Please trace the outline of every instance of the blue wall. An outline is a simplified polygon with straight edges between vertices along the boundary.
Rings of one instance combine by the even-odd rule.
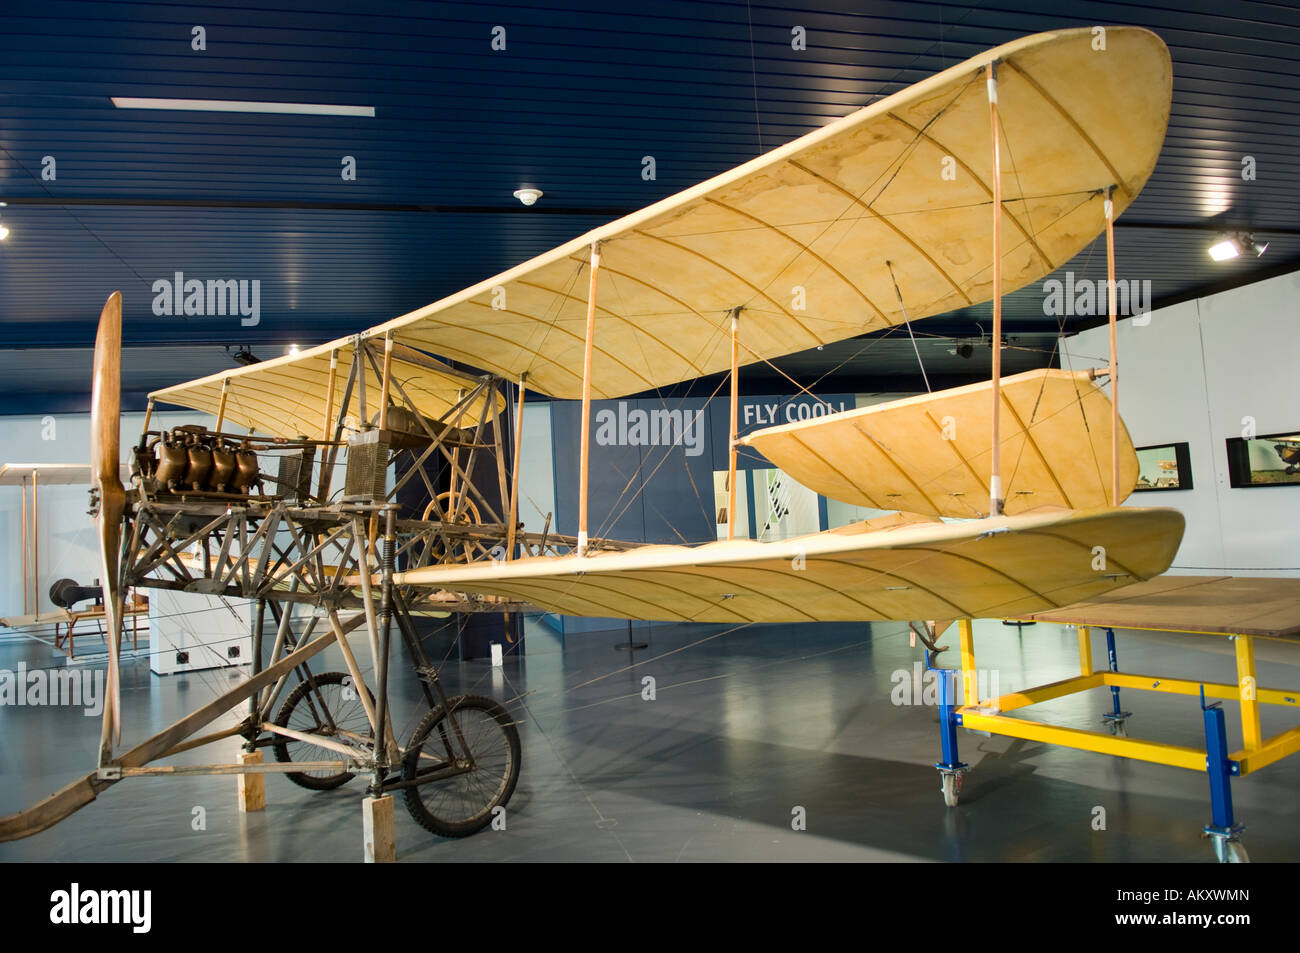
[[[729,403],[723,398],[645,399],[592,401],[588,535],[651,543],[700,543],[716,540],[716,517],[713,484],[713,472],[728,469]],[[556,530],[563,535],[577,535],[581,402],[575,401],[552,402],[552,431],[554,446]],[[740,398],[739,434],[766,426],[812,416],[815,404],[828,403],[836,410],[855,408],[854,396],[837,394],[819,397],[757,396]],[[625,620],[562,618],[565,633],[626,628]],[[742,449],[737,465],[743,469],[766,469],[772,465],[755,452]]]

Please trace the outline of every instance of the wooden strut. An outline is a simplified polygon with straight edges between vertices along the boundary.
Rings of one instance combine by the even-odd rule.
[[[385,336],[385,340],[381,386],[380,406],[378,428],[383,431],[387,427],[388,409],[390,397],[391,373],[391,365],[394,343],[393,334],[390,330]]]
[[[576,553],[580,557],[586,555],[587,545],[590,436],[591,381],[597,287],[600,261],[599,242],[592,242],[591,254],[583,369],[579,480],[579,509]]]
[[[230,378],[226,377],[222,381],[220,396],[218,408],[214,430],[219,433],[221,432],[225,416]]]
[[[1109,375],[1111,391],[1112,429],[1112,506],[1118,506],[1120,502],[1119,489],[1119,409],[1117,365],[1117,295],[1115,268],[1114,239],[1113,186],[1107,188],[1104,206],[1107,255],[1107,274],[1109,342]]]
[[[327,382],[325,406],[324,406],[321,436],[322,441],[328,441],[330,437],[338,360],[338,352],[335,348],[330,354],[329,378]]]
[[[738,324],[740,307],[735,307],[731,313],[730,391],[730,412],[728,473],[727,540],[735,539],[736,513],[737,443],[738,435]]]
[[[142,431],[141,442],[142,448],[145,444],[145,437],[148,432],[155,404],[154,400],[150,398],[147,403]]]
[[[991,439],[990,516],[1003,515],[1004,505],[1000,472],[1001,362],[1002,314],[1001,289],[1001,229],[1002,207],[1000,169],[1000,143],[998,122],[996,63],[986,65],[986,81],[989,104],[992,146],[993,262],[993,299],[992,362],[992,432]]]
[[[506,558],[509,562],[516,557],[515,549],[519,494],[520,462],[526,389],[526,373],[521,375],[519,380],[512,463],[512,474],[507,525]]]

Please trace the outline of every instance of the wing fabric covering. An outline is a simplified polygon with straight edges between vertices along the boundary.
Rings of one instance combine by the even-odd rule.
[[[149,398],[217,415],[224,381],[228,381],[224,420],[269,436],[293,439],[301,437],[320,438],[338,412],[347,385],[356,344],[351,338],[315,347],[292,356],[275,359],[153,392]],[[433,420],[441,419],[474,384],[464,376],[444,373],[394,356],[391,362],[393,376],[418,412]],[[382,379],[370,361],[363,361],[369,417],[377,416]],[[485,415],[483,400],[476,400],[459,425],[467,428],[494,418],[504,404],[495,394]],[[334,385],[330,410],[325,407],[330,394],[331,352],[339,352],[333,368]],[[361,386],[357,383],[351,407],[356,407]],[[394,388],[393,401],[399,396]]]
[[[590,245],[600,243],[601,261],[596,304],[592,389],[594,398],[622,397],[729,369],[729,311],[741,306],[741,362],[769,359],[902,323],[894,275],[912,320],[988,301],[992,294],[991,154],[984,66],[998,62],[999,110],[1004,147],[1002,292],[1009,293],[1058,269],[1103,230],[1103,190],[1113,186],[1116,215],[1131,203],[1153,170],[1167,128],[1173,80],[1168,50],[1156,35],[1140,28],[1108,27],[1104,51],[1095,49],[1091,28],[1041,33],[1000,46],[880,100],[717,177],[594,230],[479,284],[367,331],[362,338],[392,333],[397,342],[514,380],[526,372],[530,391],[565,400],[581,397]],[[213,410],[222,377],[231,377],[233,396],[255,386],[270,395],[246,406],[268,417],[259,429],[277,426],[275,397],[296,406],[300,376],[323,378],[322,356],[355,343],[352,337],[283,360],[154,394],[160,400]],[[324,386],[315,387],[298,432],[317,433]]]
[[[803,485],[827,497],[860,506],[960,518],[988,516],[989,440],[992,413],[991,382],[985,382],[756,431],[740,439]],[[1001,383],[1002,419],[1001,454],[1006,513],[1015,514],[1046,505],[1082,509],[1106,506],[1110,501],[1112,405],[1106,394],[1090,380],[1090,372],[1042,369],[1004,378]],[[1139,470],[1136,451],[1121,420],[1119,442],[1121,502],[1136,485]]]
[[[727,623],[886,620],[996,617],[1067,605],[1164,572],[1173,561],[1185,523],[1176,509],[1123,507],[1083,511],[1045,510],[1033,513],[951,523],[900,518],[889,524],[858,524],[782,542],[729,541],[697,546],[649,546],[629,551],[597,553],[586,557],[533,557],[509,563],[431,567],[397,574],[396,583],[518,599],[565,615]]]

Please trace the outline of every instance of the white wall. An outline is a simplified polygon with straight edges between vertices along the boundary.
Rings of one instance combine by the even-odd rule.
[[[91,518],[87,515],[89,486],[44,486],[38,489],[39,570],[36,587],[42,611],[53,608],[48,599],[49,585],[58,578],[69,577],[86,586],[99,576],[97,543]],[[87,464],[89,460],[89,414],[0,417],[0,464],[63,463]],[[22,508],[24,490],[20,487],[0,487],[0,616],[17,616],[23,613]],[[122,458],[138,439],[143,422],[143,413],[122,414]],[[151,428],[211,420],[191,412],[155,413]],[[29,602],[28,611],[35,611]]]
[[[523,437],[520,456],[519,500],[518,517],[527,531],[541,533],[546,522],[546,515],[551,513],[550,532],[555,533],[555,487],[551,414],[550,402],[525,403]]]
[[[1300,273],[1293,273],[1156,311],[1143,326],[1128,318],[1118,322],[1119,410],[1136,447],[1186,441],[1190,446],[1193,490],[1132,494],[1126,505],[1175,507],[1184,513],[1188,526],[1172,572],[1300,576],[1300,487],[1232,488],[1229,484],[1225,440],[1242,436],[1243,417],[1254,417],[1257,434],[1300,430]],[[1062,367],[1079,369],[1107,364],[1109,331],[1102,326],[1061,340]]]

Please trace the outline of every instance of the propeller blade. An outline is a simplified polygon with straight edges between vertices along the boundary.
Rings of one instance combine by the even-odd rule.
[[[126,493],[120,478],[121,327],[122,299],[120,292],[112,292],[101,312],[94,353],[91,410],[91,453],[92,483],[98,490],[99,504],[97,516],[102,591],[106,617],[109,659],[107,692],[101,748],[106,749],[109,743],[120,743],[121,731],[120,647],[122,607],[119,564]]]

